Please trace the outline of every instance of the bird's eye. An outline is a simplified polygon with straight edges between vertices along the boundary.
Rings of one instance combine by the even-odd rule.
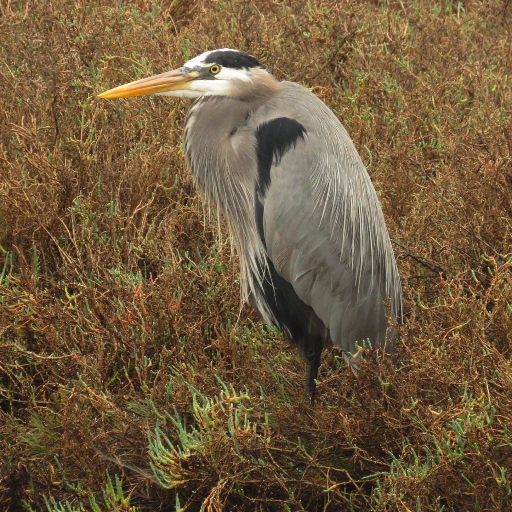
[[[210,67],[210,73],[216,75],[214,74],[218,74],[220,71],[220,66],[216,65],[214,65]]]

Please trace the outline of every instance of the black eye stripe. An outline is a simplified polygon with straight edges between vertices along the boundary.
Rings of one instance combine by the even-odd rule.
[[[207,64],[215,64],[229,68],[238,69],[258,67],[263,67],[254,57],[243,52],[235,51],[227,51],[217,50],[208,55],[204,62]]]

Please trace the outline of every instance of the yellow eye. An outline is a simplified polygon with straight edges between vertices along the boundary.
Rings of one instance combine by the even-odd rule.
[[[218,74],[220,71],[220,66],[216,65],[212,65],[214,66],[211,66],[209,71],[210,71],[211,74]]]

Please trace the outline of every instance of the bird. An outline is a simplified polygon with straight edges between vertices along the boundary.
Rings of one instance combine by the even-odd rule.
[[[243,299],[255,307],[263,321],[278,328],[304,356],[306,368],[305,399],[314,405],[318,374],[323,348],[331,343],[340,348],[347,363],[356,367],[364,346],[379,347],[391,353],[397,337],[397,327],[402,321],[402,287],[388,231],[378,197],[362,160],[345,128],[333,112],[310,90],[296,83],[279,80],[252,55],[233,49],[223,48],[204,52],[174,70],[125,84],[102,93],[99,97],[109,99],[148,95],[159,95],[194,99],[184,122],[183,148],[195,185],[208,204],[220,211],[227,224],[232,242],[239,257]]]

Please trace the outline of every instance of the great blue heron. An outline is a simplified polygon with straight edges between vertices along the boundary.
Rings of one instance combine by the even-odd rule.
[[[402,316],[402,295],[399,275],[384,218],[375,191],[362,161],[344,127],[327,106],[307,89],[295,83],[278,81],[251,55],[233,49],[222,49],[206,52],[190,60],[181,68],[114,88],[100,95],[104,99],[154,94],[195,98],[185,122],[184,149],[195,183],[205,197],[223,213],[240,260],[244,298],[254,304],[264,321],[279,328],[306,356],[306,398],[314,399],[318,369],[324,344],[330,340],[343,350],[348,363],[368,339],[373,346],[381,346],[395,337],[394,323]]]

